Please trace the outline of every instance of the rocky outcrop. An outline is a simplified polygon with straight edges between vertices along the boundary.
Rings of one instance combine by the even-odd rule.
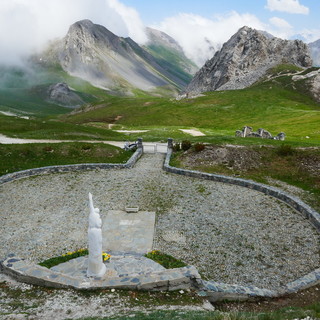
[[[64,106],[73,107],[77,107],[83,104],[84,104],[84,102],[79,95],[78,95],[70,89],[66,83],[59,83],[51,85],[48,89],[48,100],[57,104]]]
[[[89,20],[82,20],[72,25],[64,39],[55,48],[58,60],[64,70],[70,74],[81,78],[88,81],[95,86],[114,92],[124,92],[129,93],[132,89],[136,88],[147,91],[151,91],[162,86],[170,87],[172,91],[176,90],[174,81],[167,77],[164,70],[153,60],[151,55],[148,53],[130,38],[122,38],[117,36],[104,27],[93,23]]]
[[[301,75],[295,75],[291,78],[294,82],[304,80],[306,81],[305,87],[309,89],[308,90],[313,98],[314,99],[318,102],[320,103],[320,69],[317,69]]]
[[[318,72],[319,73],[309,80],[310,84],[310,91],[313,97],[316,101],[320,103],[320,73]]]
[[[246,126],[244,126],[242,130],[237,130],[235,134],[236,137],[255,137],[265,139],[271,139],[284,141],[286,136],[285,133],[282,132],[278,134],[279,135],[273,137],[271,133],[266,130],[261,128],[254,132],[253,131],[252,127]]]
[[[279,39],[248,27],[243,27],[224,44],[221,50],[215,53],[214,57],[205,64],[196,74],[191,82],[185,90],[187,94],[198,94],[202,92],[218,90],[230,90],[246,88],[251,85],[264,76],[267,70],[279,64],[286,63],[292,64],[303,68],[312,66],[312,60],[309,53],[307,45],[300,41],[296,40],[292,41]]]

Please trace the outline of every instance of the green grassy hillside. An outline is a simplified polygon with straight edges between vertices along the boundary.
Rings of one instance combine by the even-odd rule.
[[[263,128],[275,135],[281,132],[285,132],[287,136],[287,142],[296,145],[318,145],[320,141],[320,104],[314,101],[310,95],[305,80],[297,81],[293,84],[291,77],[286,73],[298,71],[287,66],[280,66],[269,72],[271,79],[260,82],[249,88],[241,90],[210,92],[196,98],[179,100],[160,97],[154,97],[138,91],[136,97],[123,97],[106,95],[102,90],[93,87],[78,79],[69,77],[69,85],[79,91],[94,96],[96,100],[72,113],[65,113],[71,110],[60,107],[53,110],[39,111],[34,106],[29,108],[43,117],[27,120],[12,117],[0,116],[1,133],[11,136],[34,138],[86,139],[135,140],[139,135],[147,141],[154,141],[165,140],[169,137],[180,140],[185,139],[215,143],[222,142],[248,144],[277,144],[277,141],[252,138],[243,139],[234,137],[235,131],[247,125],[255,129]],[[179,129],[198,129],[206,135],[201,137],[193,137],[183,132]],[[143,133],[124,134],[115,132],[116,129],[133,130],[149,130]],[[28,96],[21,96],[25,102],[25,109],[28,105]],[[39,100],[37,108],[46,108]],[[53,70],[56,77],[63,71]],[[110,124],[114,125],[110,131]]]
[[[9,111],[13,113],[26,113],[35,117],[42,116],[62,114],[70,112],[70,108],[61,106],[53,102],[48,100],[48,95],[47,91],[50,85],[60,82],[64,82],[77,93],[85,103],[95,102],[105,98],[106,92],[93,86],[87,82],[75,77],[69,75],[58,66],[45,66],[30,63],[28,66],[20,67],[8,67],[0,66],[0,111]]]
[[[179,52],[175,50],[167,48],[163,46],[155,44],[150,44],[146,46],[145,45],[145,49],[150,52],[155,59],[158,64],[160,65],[171,74],[176,77],[180,78],[186,85],[192,80],[192,75],[184,70],[185,67],[190,67],[197,68],[192,62],[185,57]]]
[[[241,129],[245,125],[252,126],[255,130],[262,127],[275,135],[281,132],[286,132],[288,141],[307,143],[320,143],[320,104],[316,102],[310,97],[303,81],[292,86],[291,76],[283,75],[268,81],[261,82],[249,88],[241,90],[211,92],[197,98],[180,100],[148,97],[132,98],[109,97],[107,101],[99,104],[89,110],[85,109],[77,114],[63,116],[61,120],[69,123],[90,125],[103,127],[106,123],[115,123],[118,128],[151,130],[147,133],[141,134],[144,138],[154,140],[163,139],[169,136],[180,139],[187,137],[178,130],[182,128],[195,128],[200,130],[208,136],[197,138],[190,138],[194,140],[213,141],[212,137],[223,136],[231,139],[237,129]]]

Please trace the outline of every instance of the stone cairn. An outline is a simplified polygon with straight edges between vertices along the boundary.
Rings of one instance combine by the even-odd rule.
[[[236,137],[254,137],[266,139],[272,139],[277,140],[284,141],[286,136],[285,133],[282,132],[277,135],[273,137],[270,132],[269,132],[266,130],[261,128],[254,132],[253,131],[252,127],[246,126],[244,126],[242,130],[237,130],[235,134]]]

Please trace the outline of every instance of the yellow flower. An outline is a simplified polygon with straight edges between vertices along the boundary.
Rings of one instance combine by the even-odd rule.
[[[103,261],[108,261],[106,260],[110,259],[111,255],[104,252],[102,254]]]

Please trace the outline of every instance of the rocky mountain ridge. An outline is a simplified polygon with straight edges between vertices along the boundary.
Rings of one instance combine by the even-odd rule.
[[[71,74],[87,80],[94,85],[109,90],[113,90],[119,87],[123,87],[127,85],[148,91],[156,87],[170,84],[153,70],[136,52],[133,46],[135,43],[130,42],[123,38],[118,37],[103,26],[97,25],[88,20],[83,20],[72,25],[63,41],[65,46],[60,54],[60,61],[64,70]]]
[[[193,95],[208,91],[242,89],[251,85],[263,77],[267,70],[279,64],[286,63],[295,65],[303,68],[312,67],[312,62],[307,45],[301,41],[297,40],[283,40],[275,37],[271,37],[263,32],[247,27],[243,27],[224,44],[220,51],[216,52],[213,58],[207,61],[205,65],[198,71],[184,92],[188,95]]]
[[[121,93],[130,94],[134,88],[151,92],[161,88],[174,92],[186,85],[178,76],[174,75],[161,66],[152,55],[141,47],[131,39],[119,37],[114,34],[103,26],[95,24],[89,20],[82,20],[71,25],[67,34],[63,39],[57,42],[48,50],[53,52],[49,56],[54,56],[57,63],[61,65],[63,69],[71,75],[81,78],[89,82],[95,86],[107,90],[111,93]]]

